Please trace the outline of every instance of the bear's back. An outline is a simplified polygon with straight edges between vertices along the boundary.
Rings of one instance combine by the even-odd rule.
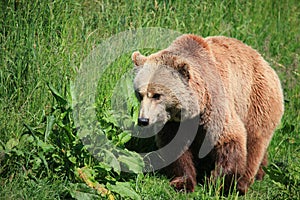
[[[208,44],[212,56],[215,61],[216,67],[220,74],[228,97],[230,100],[232,109],[235,109],[237,113],[245,123],[248,117],[249,107],[256,105],[261,105],[263,110],[267,105],[264,106],[260,101],[267,102],[271,99],[275,101],[283,101],[283,97],[280,82],[278,77],[274,70],[269,65],[256,50],[236,39],[220,36],[210,37],[204,39]],[[280,105],[283,103],[276,103]]]

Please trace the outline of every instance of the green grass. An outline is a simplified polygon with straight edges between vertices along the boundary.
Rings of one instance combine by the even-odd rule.
[[[0,199],[63,199],[81,197],[99,198],[99,192],[86,185],[83,181],[111,190],[116,199],[139,196],[144,199],[227,199],[218,195],[218,190],[199,185],[193,194],[177,193],[168,185],[168,180],[161,175],[138,175],[118,173],[104,164],[96,161],[82,145],[76,133],[70,108],[70,81],[74,79],[82,61],[96,46],[109,37],[123,31],[144,27],[160,27],[174,30],[184,33],[192,33],[204,36],[223,35],[239,39],[258,50],[277,72],[281,80],[285,97],[285,113],[281,124],[274,136],[269,149],[269,161],[268,174],[262,182],[255,182],[245,197],[238,197],[233,193],[228,199],[299,199],[300,177],[300,87],[299,83],[300,23],[300,9],[299,2],[295,0],[265,1],[204,1],[200,3],[196,1],[81,1],[77,0],[55,1],[37,1],[9,0],[0,2],[0,174]],[[123,66],[122,70],[113,73],[104,83],[105,91],[100,87],[96,105],[102,105],[99,112],[100,123],[105,124],[106,132],[115,144],[123,148],[127,140],[120,136],[122,132],[109,117],[103,118],[105,109],[109,108],[109,100],[103,101],[103,94],[111,96],[110,88],[116,83],[117,77],[130,68],[130,51],[115,62],[112,66]],[[88,179],[84,179],[78,173],[78,169],[88,169],[84,174]],[[130,185],[116,185],[126,182]],[[126,192],[118,192],[119,188]]]

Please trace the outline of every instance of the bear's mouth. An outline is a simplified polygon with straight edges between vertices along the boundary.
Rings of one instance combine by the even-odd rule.
[[[162,130],[166,123],[167,122],[159,121],[158,122],[150,124],[146,126],[139,126],[138,131],[139,129],[140,135],[140,137],[145,138],[151,137],[157,134]]]

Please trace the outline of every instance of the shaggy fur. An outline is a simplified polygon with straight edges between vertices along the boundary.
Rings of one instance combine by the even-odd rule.
[[[264,175],[262,167],[267,165],[267,148],[276,127],[279,123],[284,111],[282,89],[277,75],[260,54],[250,47],[235,39],[217,36],[205,38],[193,35],[183,35],[175,40],[168,48],[146,57],[137,52],[133,53],[132,58],[136,68],[136,74],[134,85],[137,95],[141,101],[141,106],[139,118],[149,120],[148,126],[159,124],[164,127],[157,135],[157,146],[162,147],[172,140],[180,123],[195,117],[199,116],[199,127],[197,135],[191,146],[187,149],[183,153],[175,162],[168,166],[166,172],[172,179],[171,184],[179,190],[184,189],[188,191],[193,191],[199,177],[206,174],[213,180],[220,176],[225,176],[224,190],[228,192],[233,180],[237,181],[237,188],[241,195],[245,193],[256,177],[261,180]],[[214,148],[208,152],[200,148],[206,138]]]

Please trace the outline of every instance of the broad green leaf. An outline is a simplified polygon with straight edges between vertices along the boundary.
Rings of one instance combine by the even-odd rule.
[[[120,164],[118,160],[112,152],[108,150],[104,149],[103,150],[103,154],[104,152],[103,162],[107,163],[110,166],[114,169],[114,171],[118,173],[119,175],[121,170]]]
[[[32,162],[34,163],[32,163],[33,165],[32,169],[35,170],[37,170],[39,167],[40,169],[40,167],[42,163],[42,162],[41,158],[37,157],[36,156]]]
[[[29,143],[29,144],[34,142],[35,140],[33,136],[28,134],[23,134],[20,139],[20,143],[22,144]]]
[[[121,144],[125,144],[126,143],[131,139],[131,137],[130,133],[124,132],[122,132],[122,133],[118,135],[119,141]]]
[[[107,183],[107,188],[111,191],[117,193],[122,197],[124,198],[128,197],[135,200],[140,200],[141,198],[132,188],[128,182],[116,182],[116,184],[114,185]]]
[[[76,164],[77,160],[76,157],[72,156],[68,158],[70,162],[73,162],[71,163]]]
[[[24,156],[24,151],[16,149],[11,149],[13,150],[9,150],[9,151],[14,153],[18,156]]]
[[[100,199],[100,196],[97,194],[95,190],[87,186],[86,184],[80,183],[72,184],[71,182],[70,186],[69,191],[72,198],[80,200],[87,200]]]
[[[16,138],[12,138],[8,140],[5,146],[6,150],[10,150],[17,146],[19,144],[19,140]]]
[[[140,156],[136,155],[138,156],[132,156],[134,155],[128,156],[120,155],[118,158],[118,160],[122,163],[120,164],[124,164],[128,170],[134,173],[141,173],[143,169],[144,165],[144,163]]]
[[[46,160],[46,156],[45,158],[44,152],[39,152],[38,154],[40,159],[42,160],[45,167],[47,171],[47,172],[49,176],[49,171],[48,162]]]
[[[97,195],[85,192],[77,191],[71,191],[70,193],[72,197],[73,198],[79,200],[88,200],[99,199],[99,196]]]
[[[45,133],[44,141],[46,142],[53,128],[54,120],[55,122],[55,117],[51,115],[52,116],[47,116],[47,121]]]
[[[109,171],[111,171],[112,167],[106,163],[100,162],[99,161],[98,165],[97,165],[94,167],[102,169],[108,172]]]
[[[63,96],[49,83],[47,84],[52,94],[55,98],[56,100],[59,104],[65,106],[63,105],[67,105],[68,101],[67,103],[67,99],[66,101],[64,97],[63,99]]]
[[[37,140],[37,144],[41,149],[42,147],[43,152],[45,153],[52,152],[55,148],[52,144],[41,141],[43,140],[37,139],[38,141]]]

